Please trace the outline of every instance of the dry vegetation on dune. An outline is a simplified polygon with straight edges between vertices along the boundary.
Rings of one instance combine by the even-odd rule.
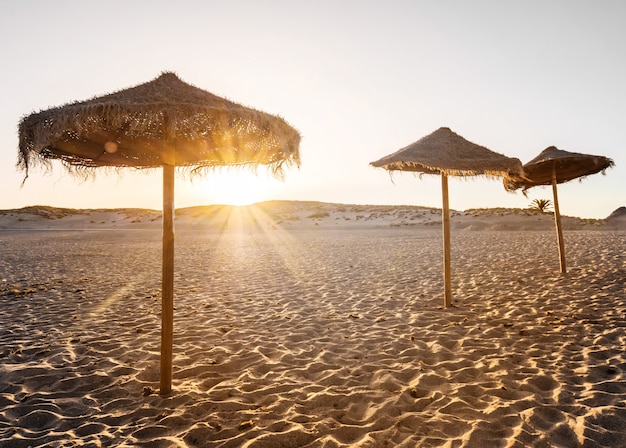
[[[465,213],[472,216],[479,216],[490,215],[494,214],[500,216],[508,215],[521,216],[543,216],[547,213],[536,210],[528,208],[523,209],[519,208],[474,208],[465,210]]]
[[[1,210],[0,213],[3,216],[10,215],[15,215],[19,216],[24,215],[32,215],[48,219],[60,219],[68,216],[87,213],[85,210],[78,209],[60,208],[45,206],[29,206],[18,209],[13,209]]]

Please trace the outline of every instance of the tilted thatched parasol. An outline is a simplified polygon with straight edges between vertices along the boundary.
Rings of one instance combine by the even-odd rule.
[[[281,174],[283,164],[299,164],[299,133],[280,118],[242,106],[185,83],[172,73],[164,73],[153,81],[107,95],[54,108],[27,116],[19,123],[19,146],[18,165],[28,176],[29,168],[38,163],[49,166],[52,159],[59,159],[71,173],[85,174],[95,167],[108,167],[163,168],[163,261],[161,362],[160,394],[168,394],[171,390],[173,329],[174,200],[174,167],[187,167],[194,172],[207,168],[226,166],[246,166],[267,165],[276,174]]]
[[[524,178],[513,178],[506,180],[510,189],[523,189],[524,195],[528,189],[538,186],[552,185],[555,220],[558,244],[560,264],[560,272],[564,274],[567,272],[566,266],[564,245],[557,191],[557,184],[567,182],[571,180],[588,176],[600,172],[604,172],[615,164],[612,160],[603,156],[591,155],[569,152],[550,146],[544,150],[536,157],[524,165]]]
[[[410,171],[431,174],[441,174],[443,203],[442,213],[444,240],[444,307],[451,307],[450,226],[448,192],[448,183],[447,179],[449,175],[462,176],[471,176],[482,175],[496,177],[521,176],[522,172],[521,162],[517,159],[509,158],[466,140],[452,131],[448,128],[443,127],[408,146],[392,154],[371,163],[374,167],[380,167],[390,170]]]

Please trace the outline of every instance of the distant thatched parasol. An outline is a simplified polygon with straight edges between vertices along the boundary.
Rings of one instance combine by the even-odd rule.
[[[19,145],[18,166],[28,175],[30,167],[37,164],[49,166],[52,159],[59,159],[72,174],[85,174],[95,167],[163,168],[163,262],[161,362],[160,394],[171,393],[173,329],[174,200],[174,167],[187,167],[194,173],[215,167],[267,165],[274,174],[281,175],[283,165],[299,164],[299,133],[280,118],[242,106],[185,83],[172,73],[164,73],[155,80],[121,91],[81,102],[77,102],[32,114],[22,119],[19,125]]]
[[[502,177],[507,178],[511,176],[521,177],[522,173],[521,162],[517,159],[509,158],[466,140],[452,131],[448,128],[443,127],[396,152],[371,163],[375,167],[381,167],[388,170],[410,171],[431,174],[440,174],[442,179],[442,190],[443,202],[442,213],[444,240],[444,307],[451,307],[450,231],[449,205],[448,194],[448,176],[477,176]]]
[[[524,195],[531,187],[552,185],[555,221],[558,243],[560,263],[560,272],[565,274],[567,271],[566,266],[564,245],[558,199],[557,184],[567,182],[571,180],[602,172],[615,165],[613,161],[607,157],[569,152],[550,146],[544,150],[536,157],[524,165],[524,177],[518,179],[514,177],[507,179],[507,186],[511,189],[523,189]]]

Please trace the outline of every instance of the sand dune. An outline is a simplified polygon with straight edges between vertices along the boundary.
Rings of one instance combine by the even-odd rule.
[[[341,228],[364,228],[403,227],[424,229],[441,227],[441,209],[413,206],[360,205],[297,201],[268,201],[245,207],[238,207],[219,205],[182,208],[176,210],[176,224],[179,229],[204,228],[208,231],[220,230],[228,226],[246,226],[254,228],[266,226],[288,229]],[[161,225],[161,211],[146,209],[67,209],[39,206],[9,210],[0,210],[0,229],[67,229],[158,229]],[[492,208],[488,209],[472,209],[464,211],[451,211],[452,230],[549,230],[555,227],[552,212],[543,213],[527,209]],[[564,230],[626,230],[626,216],[621,207],[605,219],[585,219],[574,217],[562,216]]]
[[[623,348],[626,341],[626,234],[619,230],[565,232],[569,274],[560,276],[553,229],[532,231],[458,231],[452,233],[453,309],[442,310],[441,233],[437,225],[397,225],[399,212],[389,211],[395,222],[352,209],[313,218],[289,209],[274,215],[258,210],[256,224],[245,214],[231,213],[216,230],[185,214],[206,213],[200,209],[180,212],[176,248],[174,393],[169,397],[158,396],[160,313],[160,223],[147,213],[144,227],[123,228],[119,212],[104,211],[88,220],[115,220],[118,227],[61,230],[0,230],[0,447],[45,446],[256,447],[617,447],[626,446],[626,359]],[[333,225],[337,213],[343,213],[342,225]],[[425,221],[430,218],[428,210],[416,210]]]

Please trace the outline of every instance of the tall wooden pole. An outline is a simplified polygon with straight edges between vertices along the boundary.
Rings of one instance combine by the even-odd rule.
[[[159,395],[166,395],[171,394],[173,346],[174,277],[174,175],[175,169],[174,165],[163,165],[163,227],[162,244],[163,248],[162,265],[162,321],[161,344],[160,388]]]
[[[443,235],[443,251],[444,273],[444,308],[447,308],[451,306],[452,293],[451,288],[451,275],[450,224],[450,218],[448,192],[448,183],[446,174],[442,173],[442,200],[443,204],[442,211]]]
[[[566,267],[565,252],[562,228],[560,212],[559,207],[557,189],[557,185],[556,166],[553,166],[552,182],[554,209],[555,222],[557,234],[558,244],[559,257],[560,261],[560,271],[563,275],[567,273]]]

